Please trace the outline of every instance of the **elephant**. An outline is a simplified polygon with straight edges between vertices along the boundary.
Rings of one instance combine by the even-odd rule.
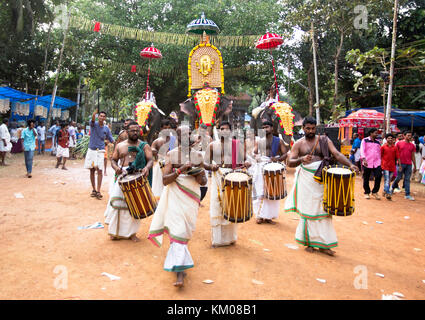
[[[192,97],[180,103],[180,113],[184,113],[189,117],[190,121],[189,121],[193,129],[195,126],[195,122],[199,119],[195,105],[194,98]],[[216,123],[218,124],[223,121],[229,121],[229,115],[232,111],[232,107],[233,101],[227,98],[222,96],[220,99],[220,104],[216,116]]]
[[[146,125],[142,127],[142,140],[146,142],[150,145],[152,144],[154,140],[158,137],[161,126],[161,120],[165,117],[163,112],[158,108],[153,107],[149,115],[149,117],[146,121]]]
[[[290,144],[292,136],[284,134],[284,132],[280,125],[276,114],[273,109],[272,110],[269,104],[264,107],[258,107],[252,110],[252,117],[250,123],[250,127],[254,130],[256,137],[258,134],[258,129],[262,129],[262,123],[265,121],[269,121],[273,123],[273,135],[277,136],[281,135],[285,143]],[[295,115],[294,122],[302,119],[301,114],[295,111],[291,111]]]

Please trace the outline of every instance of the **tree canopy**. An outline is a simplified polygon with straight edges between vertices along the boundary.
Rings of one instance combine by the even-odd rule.
[[[346,108],[379,106],[383,104],[383,83],[379,73],[388,67],[391,45],[393,1],[309,0],[265,0],[259,1],[225,0],[218,1],[136,0],[10,0],[0,3],[0,80],[2,84],[31,93],[48,94],[52,92],[64,31],[62,20],[66,15],[59,9],[66,4],[76,18],[155,33],[157,39],[163,35],[165,40],[154,44],[163,53],[163,59],[151,61],[150,87],[154,91],[158,106],[167,113],[178,109],[178,103],[186,99],[188,82],[187,71],[187,59],[192,46],[175,40],[185,33],[187,23],[201,16],[202,12],[219,26],[222,37],[260,35],[266,32],[275,32],[284,36],[285,42],[280,48],[272,51],[277,67],[277,75],[282,95],[302,116],[312,113],[315,100],[311,29],[313,22],[317,45],[320,104],[322,119],[327,120],[337,117]],[[94,31],[79,24],[69,25],[59,78],[57,95],[76,101],[79,80],[83,88],[79,119],[87,118],[99,100],[100,108],[119,118],[126,117],[145,91],[148,60],[140,57],[139,52],[152,42]],[[409,1],[401,0],[398,18],[396,72],[394,80],[393,105],[408,109],[425,109],[425,5],[423,0]],[[254,97],[253,104],[260,103],[274,81],[270,51],[256,49],[254,43],[247,45],[218,47],[223,57],[226,93],[234,96],[245,91]],[[137,72],[131,72],[131,65],[137,65]],[[289,41],[297,36],[299,41]]]

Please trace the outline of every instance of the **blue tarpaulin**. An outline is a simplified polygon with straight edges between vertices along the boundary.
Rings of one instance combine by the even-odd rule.
[[[18,121],[32,119],[34,113],[35,105],[41,105],[47,108],[49,113],[52,96],[48,95],[40,97],[17,90],[9,87],[0,87],[0,99],[9,99],[12,104],[18,102],[25,104],[29,103],[29,110],[30,112],[28,116],[22,116],[15,114],[11,114],[10,121]],[[76,103],[68,99],[56,96],[55,98],[53,108],[59,108],[63,110],[76,105]],[[38,116],[35,118],[38,120],[46,119]]]
[[[391,108],[391,118],[397,120],[397,127],[406,127],[410,128],[413,122],[413,127],[425,127],[425,111],[415,110],[404,110],[395,108]],[[375,110],[379,112],[384,113],[384,107],[377,107],[373,108],[359,108],[364,109]],[[360,109],[354,109],[346,111],[346,116],[353,112],[354,112]]]

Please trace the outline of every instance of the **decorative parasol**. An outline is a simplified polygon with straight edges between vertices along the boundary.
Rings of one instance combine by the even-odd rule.
[[[352,113],[346,117],[338,121],[340,129],[339,137],[343,137],[342,128],[349,127],[349,133],[348,135],[351,139],[351,132],[353,127],[364,128],[378,128],[383,127],[384,121],[384,114],[375,110],[361,109]],[[398,132],[397,124],[397,120],[393,119],[390,119],[390,127],[393,132]]]
[[[143,49],[140,53],[140,56],[149,59],[148,71],[147,82],[146,93],[145,98],[146,100],[148,96],[149,86],[150,65],[150,60],[153,59],[158,59],[162,58],[162,55],[159,49],[155,48],[153,44],[149,47],[147,47]]]
[[[271,33],[267,32],[266,34],[261,37],[260,38],[256,43],[256,48],[262,50],[270,50],[270,53],[272,58],[272,62],[275,81],[277,100],[279,100],[279,96],[278,87],[275,69],[274,59],[272,53],[272,49],[276,48],[277,47],[283,43],[283,39],[280,35],[273,33]]]
[[[187,33],[191,33],[201,35],[205,32],[206,34],[211,35],[215,35],[219,33],[220,31],[219,27],[218,27],[214,21],[207,19],[206,18],[204,13],[201,13],[201,18],[193,20],[187,25],[186,30]]]

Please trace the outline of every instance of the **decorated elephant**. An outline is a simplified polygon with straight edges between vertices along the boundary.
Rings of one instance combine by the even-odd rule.
[[[225,97],[222,97],[217,90],[207,87],[197,91],[191,98],[190,98],[180,103],[180,111],[188,116],[190,120],[190,125],[195,129],[195,122],[199,125],[204,124],[210,127],[220,123],[222,121],[227,120],[227,118],[232,111],[232,107],[233,101]]]
[[[140,101],[136,106],[135,110],[137,122],[141,128],[141,133],[142,139],[150,145],[157,137],[159,133],[161,126],[161,121],[165,116],[164,112],[157,107],[156,104],[150,101]]]
[[[269,121],[273,123],[273,134],[277,136],[281,134],[283,139],[286,143],[290,144],[293,132],[294,121],[298,121],[301,117],[299,113],[295,111],[294,112],[288,103],[279,101],[280,102],[272,102],[269,104],[255,108],[252,112],[252,116],[250,124],[256,135],[258,135],[258,129],[262,129],[262,123],[265,121]]]

